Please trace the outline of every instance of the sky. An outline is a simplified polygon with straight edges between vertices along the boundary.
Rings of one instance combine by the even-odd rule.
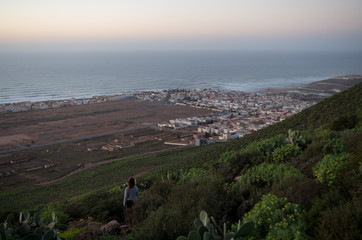
[[[37,49],[42,48],[87,48],[131,50],[137,49],[214,50],[337,50],[362,51],[362,0],[198,0],[15,0],[0,0],[0,48],[15,48],[24,47]]]

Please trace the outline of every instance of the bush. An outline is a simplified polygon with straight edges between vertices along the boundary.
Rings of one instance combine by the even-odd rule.
[[[236,156],[228,160],[228,164],[226,165],[218,166],[217,171],[227,178],[232,179],[234,179],[241,171],[245,171],[252,166],[257,165],[261,163],[265,160],[265,156],[262,153],[255,149],[249,149],[243,150],[239,152]]]
[[[343,189],[335,188],[328,188],[318,197],[312,199],[312,207],[308,210],[304,216],[304,221],[306,225],[306,232],[309,236],[310,239],[320,239],[316,237],[318,225],[321,220],[322,220],[322,216],[323,212],[334,207],[342,205],[347,201],[349,201],[352,199],[349,192],[345,193]]]
[[[163,207],[161,207],[155,211],[151,212],[147,218],[142,224],[140,228],[135,233],[135,239],[151,239],[149,240],[158,239],[160,240],[165,239],[175,239],[184,232],[188,232],[191,227],[189,223],[185,220],[184,216],[185,212],[191,211],[190,210],[186,211],[180,211],[180,209],[169,209],[167,210]]]
[[[329,139],[327,143],[323,146],[323,152],[325,155],[328,154],[339,154],[343,152],[344,152],[346,143],[345,142],[343,139],[337,138],[331,138],[333,139]]]
[[[238,207],[236,211],[238,218],[242,216],[252,208],[260,199],[263,195],[268,193],[273,185],[291,176],[297,176],[302,175],[296,168],[282,164],[271,164],[263,163],[246,171],[235,184],[231,184],[229,190],[234,199],[240,199],[238,203]]]
[[[72,202],[68,204],[65,209],[64,212],[69,215],[70,218],[76,219],[81,218],[85,218],[87,213],[87,209],[86,208],[83,204],[75,202]]]
[[[59,233],[58,236],[64,238],[66,240],[71,240],[75,238],[76,236],[82,232],[83,232],[83,230],[81,227],[80,229],[76,228],[71,228],[73,229],[70,229],[62,233]]]
[[[164,181],[158,180],[160,181],[155,181],[148,191],[143,192],[142,198],[135,202],[131,212],[127,216],[127,220],[129,220],[136,224],[140,223],[144,220],[153,212],[154,212],[168,201],[172,188],[175,186],[175,183],[170,181]]]
[[[242,176],[235,185],[266,185],[271,186],[275,182],[279,181],[287,177],[300,175],[301,173],[296,168],[282,164],[273,164],[263,163],[250,169],[244,174]]]
[[[187,171],[184,175],[178,182],[179,183],[184,183],[190,181],[194,181],[199,179],[207,175],[207,170],[200,168],[191,168],[191,169]]]
[[[91,216],[101,221],[106,221],[115,219],[118,221],[123,221],[124,219],[123,195],[123,193],[115,193],[104,192],[100,193],[96,193],[85,196],[68,205],[65,209],[66,212],[70,213],[71,216],[75,218],[82,217]]]
[[[302,171],[302,173],[311,178],[313,178],[313,171],[312,169],[318,161],[319,162],[323,157],[323,148],[329,139],[334,138],[336,134],[334,134],[328,130],[324,130],[326,131],[319,131],[316,133],[312,133],[312,140],[298,157],[294,158],[290,161],[291,164]]]
[[[146,219],[142,223],[136,230],[137,235],[135,239],[176,239],[178,236],[185,235],[193,229],[193,221],[198,216],[201,209],[205,209],[211,214],[215,216],[220,216],[220,218],[229,219],[227,215],[229,213],[234,213],[232,210],[233,204],[233,200],[228,198],[223,178],[216,176],[209,176],[211,177],[201,179],[198,181],[192,181],[179,185],[175,185],[170,194],[166,203],[162,206],[148,214]]]
[[[355,198],[355,199],[337,207],[330,208],[322,213],[320,220],[320,225],[319,223],[316,229],[316,238],[321,239],[360,239],[362,233],[360,223],[362,223],[362,198]]]
[[[285,145],[275,149],[273,152],[272,157],[274,162],[279,163],[281,163],[289,160],[293,157],[298,155],[301,151],[301,150],[299,147],[292,144],[287,144]]]
[[[336,131],[340,131],[354,128],[357,124],[358,123],[358,119],[356,115],[355,114],[351,114],[353,115],[342,116],[337,119],[330,124],[330,129]]]
[[[256,143],[258,151],[262,153],[263,153],[267,160],[271,160],[272,158],[272,154],[274,151],[276,149],[282,146],[285,142],[285,137],[283,136],[279,136],[271,138]],[[248,147],[252,147],[254,145],[252,144]]]
[[[343,170],[347,167],[348,163],[348,154],[346,153],[342,153],[338,155],[327,155],[319,162],[316,165],[313,169],[313,173],[317,180],[322,183],[327,183],[329,187],[330,186],[334,183]]]
[[[232,161],[236,159],[238,155],[238,152],[234,151],[228,151],[224,152],[221,156],[219,161],[223,164],[228,165],[230,161]]]
[[[255,229],[253,235],[255,237],[258,239],[262,238],[271,239],[304,239],[304,232],[302,223],[301,218],[302,209],[296,204],[289,203],[286,198],[279,198],[272,194],[268,194],[263,196],[260,202],[256,204],[252,210],[244,216],[243,223],[250,222],[250,221],[255,223]]]
[[[299,204],[303,207],[307,209],[311,208],[313,199],[320,194],[323,189],[324,185],[312,179],[308,178],[303,175],[296,176],[292,176],[284,179],[278,183],[273,185],[272,189],[272,193],[277,196],[282,198],[286,197],[291,202]]]
[[[69,215],[59,210],[53,206],[51,205],[49,205],[43,209],[41,215],[41,219],[43,223],[48,224],[51,222],[52,222],[52,216],[53,212],[54,212],[57,219],[57,223],[62,224],[63,224],[67,223],[69,219]]]

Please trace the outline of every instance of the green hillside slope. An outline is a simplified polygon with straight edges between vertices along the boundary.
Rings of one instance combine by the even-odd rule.
[[[231,143],[210,145],[140,158],[129,159],[124,162],[117,162],[81,173],[45,187],[37,187],[29,191],[9,191],[0,194],[0,201],[3,215],[7,211],[19,211],[24,208],[34,208],[31,211],[41,210],[44,222],[53,211],[62,218],[61,222],[70,225],[68,220],[86,219],[91,216],[102,223],[115,219],[124,224],[131,226],[128,230],[108,239],[174,239],[182,235],[187,236],[190,230],[196,230],[193,223],[198,216],[201,210],[206,210],[217,221],[213,225],[225,226],[227,231],[236,231],[238,221],[254,223],[253,239],[357,239],[361,236],[362,208],[361,203],[362,157],[362,106],[361,101],[362,83],[342,93],[335,95],[288,119]],[[124,187],[118,183],[136,172],[140,169],[153,169],[139,177],[140,198],[131,210],[125,210],[121,205]],[[64,201],[58,201],[77,195],[98,190],[102,191]],[[54,202],[35,208],[36,204]],[[79,239],[83,237],[81,231],[77,231]],[[65,234],[75,230],[68,229]],[[222,230],[216,233],[222,236]]]

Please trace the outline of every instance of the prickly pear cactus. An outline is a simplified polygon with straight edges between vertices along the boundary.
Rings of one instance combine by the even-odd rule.
[[[250,222],[244,224],[244,225],[240,226],[240,222],[239,220],[238,228],[237,232],[227,231],[225,222],[223,225],[223,229],[220,228],[213,217],[209,217],[206,211],[202,210],[200,213],[200,218],[196,218],[194,221],[194,224],[197,230],[198,231],[192,230],[188,235],[188,237],[182,236],[178,237],[177,240],[232,240],[237,238],[240,239],[245,239],[253,232],[254,228],[254,223]]]

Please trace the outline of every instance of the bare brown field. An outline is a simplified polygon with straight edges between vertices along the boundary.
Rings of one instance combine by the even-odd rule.
[[[16,149],[26,146],[35,146],[42,145],[37,148],[29,148],[13,152],[0,154],[0,191],[43,184],[56,181],[77,172],[102,163],[112,162],[117,159],[121,159],[144,154],[150,154],[173,148],[174,146],[165,145],[164,141],[174,141],[178,139],[180,133],[175,131],[163,131],[156,128],[141,128],[154,125],[159,121],[163,121],[179,117],[187,117],[208,114],[212,111],[182,106],[175,106],[151,102],[147,102],[135,99],[128,99],[123,101],[93,104],[36,111],[4,114],[0,115],[0,150]],[[43,145],[71,139],[75,141],[51,145]],[[103,134],[107,135],[81,140],[76,139]],[[124,131],[122,130],[131,130],[123,133],[107,134]]]
[[[105,164],[127,158],[149,154],[151,155],[174,148],[174,146],[165,145],[163,141],[172,141],[176,140],[179,133],[159,130],[150,128],[127,132],[126,134],[117,134],[94,138],[77,142],[72,142],[43,147],[4,154],[0,154],[0,191],[22,187],[48,184],[73,175],[87,169],[97,166],[101,164]]]
[[[153,125],[159,121],[163,121],[179,117],[188,117],[211,113],[211,111],[203,109],[199,109],[183,106],[176,106],[159,103],[142,101],[135,99],[126,99],[121,101],[91,104],[53,109],[14,113],[0,114],[0,150],[5,150],[33,145],[37,145],[66,140],[73,139],[137,128]]]

